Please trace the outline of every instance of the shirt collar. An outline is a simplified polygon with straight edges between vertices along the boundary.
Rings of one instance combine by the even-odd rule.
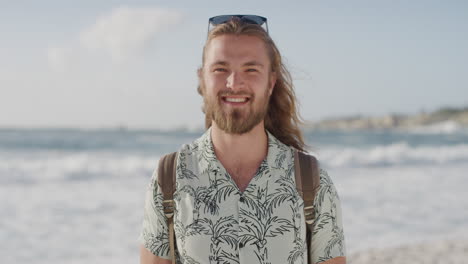
[[[290,150],[290,147],[284,144],[280,141],[272,134],[267,130],[266,130],[268,138],[268,152],[266,157],[263,163],[266,163],[270,168],[274,168],[278,167],[277,160],[278,156],[281,152]],[[215,158],[217,160],[215,153],[213,144],[211,138],[211,126],[205,132],[201,138],[200,145],[201,149],[207,157]],[[217,164],[217,168],[221,164]],[[204,169],[206,168],[201,168]]]

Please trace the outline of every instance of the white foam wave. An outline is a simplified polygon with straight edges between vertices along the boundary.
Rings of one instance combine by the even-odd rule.
[[[468,192],[466,192],[468,163],[463,164],[410,166],[343,168],[335,168],[327,170],[334,182],[339,193],[343,211],[345,235],[348,253],[356,252],[370,248],[379,248],[394,247],[410,243],[417,243],[429,240],[460,238],[468,239],[468,210],[465,211]]]
[[[79,153],[42,152],[26,157],[19,155],[10,155],[0,154],[1,159],[0,166],[0,182],[5,183],[29,183],[61,181],[76,181],[94,179],[112,179],[126,177],[147,177],[155,169],[159,157],[153,156],[142,156],[126,154],[122,154],[118,155],[110,153],[87,153],[83,152]]]
[[[316,154],[320,159],[324,163],[328,166],[334,167],[377,166],[415,165],[422,164],[435,164],[468,163],[468,144],[462,144],[450,146],[424,146],[414,147],[402,142],[392,144],[383,146],[377,146],[369,148],[355,148],[347,147],[343,148],[335,147],[318,150]]]
[[[63,181],[80,181],[94,179],[112,179],[130,177],[148,177],[157,165],[158,156],[151,155],[122,153],[80,152],[71,153],[44,151],[31,154],[18,153],[14,155],[10,153],[0,153],[0,183],[27,183]],[[442,165],[456,163],[468,164],[468,144],[462,144],[450,146],[422,146],[416,147],[410,146],[406,143],[401,142],[396,144],[375,146],[369,148],[347,147],[327,147],[318,150],[316,154],[324,165],[329,168],[338,167],[371,167],[417,165]]]

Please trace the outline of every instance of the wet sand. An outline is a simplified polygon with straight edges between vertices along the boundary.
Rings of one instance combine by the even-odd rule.
[[[379,249],[374,249],[350,254],[347,258],[347,263],[354,264],[393,264],[410,263],[415,264],[419,263],[430,264],[464,264],[468,263],[468,240],[455,240],[451,241],[447,241],[429,242],[418,244],[402,246],[397,248]]]

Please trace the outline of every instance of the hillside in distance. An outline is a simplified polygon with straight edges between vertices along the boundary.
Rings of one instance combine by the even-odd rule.
[[[389,114],[384,116],[374,117],[368,117],[360,115],[337,118],[327,119],[307,124],[306,130],[376,130],[399,129],[405,130],[407,129],[430,128],[442,130],[449,132],[455,130],[468,128],[468,107],[461,108],[445,107],[429,113],[423,112],[411,115],[401,114]]]

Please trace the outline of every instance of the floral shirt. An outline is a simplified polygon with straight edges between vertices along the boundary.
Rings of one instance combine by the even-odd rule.
[[[202,137],[182,147],[177,158],[174,222],[177,247],[177,263],[268,263],[272,264],[299,263],[307,263],[306,227],[303,209],[303,201],[296,188],[294,172],[294,149],[280,142],[272,134],[268,133],[268,154],[244,192],[240,191],[236,184],[216,157],[209,128]],[[320,187],[314,201],[316,218],[312,235],[311,248],[313,263],[318,263],[339,256],[345,256],[345,247],[339,196],[328,174],[321,168],[320,173]],[[165,259],[171,259],[168,235],[168,228],[162,205],[163,196],[157,182],[157,168],[153,174],[146,196],[142,231],[140,235],[140,242],[155,255]]]

